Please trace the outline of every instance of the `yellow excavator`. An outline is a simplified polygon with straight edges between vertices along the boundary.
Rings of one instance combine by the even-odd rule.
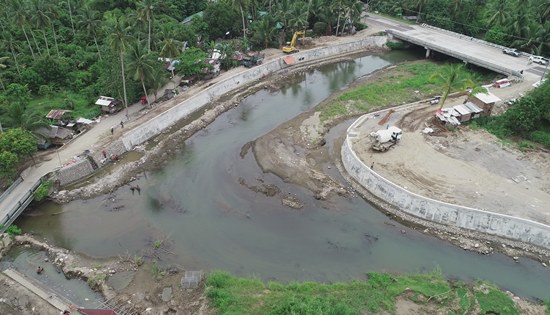
[[[304,41],[305,35],[305,31],[296,31],[293,36],[291,42],[287,42],[287,46],[284,46],[281,50],[285,53],[292,53],[300,51],[295,47],[296,41],[298,36],[302,36],[302,44]]]

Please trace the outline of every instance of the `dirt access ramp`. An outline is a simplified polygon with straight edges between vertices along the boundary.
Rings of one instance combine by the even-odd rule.
[[[545,224],[550,224],[550,176],[550,154],[542,151],[523,152],[505,145],[495,137],[482,130],[476,130],[463,126],[453,132],[433,125],[433,115],[437,107],[426,105],[392,113],[388,122],[381,127],[378,123],[386,113],[371,115],[360,127],[360,135],[354,142],[354,148],[360,159],[367,165],[374,163],[374,170],[392,182],[410,191],[437,200],[532,220]],[[394,125],[403,129],[403,137],[400,143],[387,152],[378,152],[371,149],[368,134],[372,131],[383,129],[388,125]],[[437,131],[430,135],[420,132],[426,127],[432,127]],[[461,98],[449,102],[448,106],[463,103]]]

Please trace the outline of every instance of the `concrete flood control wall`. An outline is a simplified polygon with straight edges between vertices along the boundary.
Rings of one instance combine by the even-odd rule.
[[[545,248],[550,250],[550,226],[524,219],[443,202],[428,198],[411,192],[389,181],[372,170],[360,160],[353,150],[352,139],[358,135],[355,129],[369,115],[364,115],[354,122],[347,130],[347,135],[341,150],[342,162],[349,175],[372,194],[396,207],[401,211],[419,218],[446,225],[451,225],[497,236],[520,241]]]
[[[295,65],[306,64],[319,60],[344,54],[357,53],[368,48],[375,47],[383,47],[387,40],[386,36],[375,36],[362,39],[358,41],[332,46],[322,47],[293,54],[295,61],[294,65],[289,66],[284,63],[284,57],[278,58],[274,60],[255,67],[225,80],[217,83],[198,94],[184,101],[129,132],[123,135],[122,140],[127,150],[131,150],[134,146],[138,145],[159,134],[165,129],[191,114],[207,105],[216,98],[224,94],[260,79],[272,73],[287,67],[291,67]]]

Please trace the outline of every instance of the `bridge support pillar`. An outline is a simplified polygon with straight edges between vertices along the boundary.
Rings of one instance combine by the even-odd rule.
[[[430,56],[431,50],[429,48],[425,47],[426,51],[426,55],[425,57],[427,60]]]

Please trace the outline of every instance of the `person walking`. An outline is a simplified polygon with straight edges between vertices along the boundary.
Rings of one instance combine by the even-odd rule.
[[[122,120],[120,123],[122,129],[123,127],[124,129],[124,124]]]
[[[114,133],[114,127],[111,127],[111,135],[115,134]]]
[[[103,149],[102,152],[103,158],[106,159],[107,157],[107,153],[105,149]]]

